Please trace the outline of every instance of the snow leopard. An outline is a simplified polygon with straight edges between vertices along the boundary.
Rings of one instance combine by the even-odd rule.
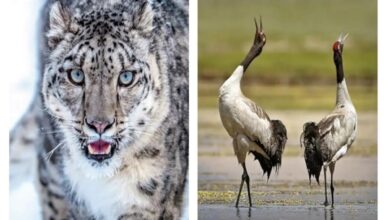
[[[184,189],[187,181],[188,159],[188,10],[188,0],[49,0],[44,5],[41,13],[39,51],[40,58],[38,91],[28,110],[10,133],[10,185],[29,173],[35,173],[37,189],[44,219],[87,219],[91,220],[158,219],[177,219],[181,218]]]

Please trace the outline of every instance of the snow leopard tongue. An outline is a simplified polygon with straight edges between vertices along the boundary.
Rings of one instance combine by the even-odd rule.
[[[109,154],[111,150],[111,144],[108,142],[101,140],[97,140],[99,141],[91,142],[88,146],[88,150],[89,154],[94,155]]]

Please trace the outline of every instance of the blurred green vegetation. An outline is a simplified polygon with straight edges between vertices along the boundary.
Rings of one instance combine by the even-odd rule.
[[[346,78],[353,101],[358,111],[365,110],[377,110],[377,1],[355,0],[288,0],[282,1],[260,0],[199,0],[199,108],[217,108],[218,88],[230,75],[246,54],[252,44],[255,28],[253,19],[262,16],[263,24],[267,39],[263,52],[251,65],[244,76],[242,88],[248,97],[267,109],[302,109],[313,110],[330,109],[334,106],[335,98],[335,85],[336,77],[331,47],[341,32],[349,32],[349,37],[346,41],[343,55]]]
[[[336,85],[322,85],[318,86],[311,83],[308,85],[268,85],[260,84],[244,78],[242,86],[243,93],[253,101],[266,109],[271,109],[286,110],[290,109],[305,110],[332,110],[335,104],[336,96]],[[352,86],[347,79],[347,81],[349,92],[355,107],[358,112],[360,111],[377,110],[377,87],[375,86],[357,84]],[[198,85],[199,90],[198,94],[199,100],[199,108],[218,108],[218,88],[223,83],[222,81],[218,83],[213,81],[209,82],[203,81]]]
[[[335,69],[333,64],[331,47],[341,32],[348,32],[349,36],[344,47],[344,65],[346,76],[350,83],[376,86],[377,72],[377,6],[376,1],[359,0],[288,0],[282,1],[260,0],[199,0],[199,75],[200,85],[206,80],[212,79],[219,81],[227,78],[241,61],[249,49],[253,40],[254,28],[253,18],[262,15],[263,25],[268,40],[260,57],[253,62],[249,68],[245,77],[258,80],[263,83],[282,84],[304,84],[309,81],[317,83],[326,84],[335,83]]]

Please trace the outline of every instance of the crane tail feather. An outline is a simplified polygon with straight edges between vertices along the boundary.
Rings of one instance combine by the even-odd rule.
[[[255,160],[258,160],[261,167],[263,171],[263,175],[267,174],[267,182],[269,178],[273,168],[275,168],[275,173],[278,173],[280,167],[282,162],[282,156],[285,146],[287,139],[287,131],[285,127],[281,121],[279,120],[271,120],[274,137],[274,139],[272,139],[276,142],[271,145],[275,148],[271,149],[269,148],[265,148],[261,143],[258,143],[266,152],[269,157],[269,159],[266,158],[262,155],[256,152],[250,152],[255,156]]]
[[[306,165],[308,172],[309,178],[310,183],[311,181],[311,177],[315,178],[318,185],[319,185],[319,178],[321,171],[323,162],[322,159],[321,155],[318,151],[317,143],[320,136],[318,126],[313,122],[308,122],[304,124],[304,127],[302,135],[303,135],[303,140],[302,144],[305,148],[304,155]]]
[[[254,151],[250,153],[252,153],[255,157],[255,160],[258,160],[261,167],[263,171],[263,177],[266,173],[267,175],[267,182],[269,178],[272,170],[273,165],[272,164],[271,160],[266,159],[264,156]]]

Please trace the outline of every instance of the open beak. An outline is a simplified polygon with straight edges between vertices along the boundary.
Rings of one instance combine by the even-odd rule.
[[[255,26],[256,30],[254,44],[259,43],[257,44],[261,43],[265,44],[266,39],[265,35],[263,31],[263,29],[262,20],[261,15],[259,20],[260,22],[260,27],[258,24],[256,18],[254,18]]]
[[[339,35],[338,42],[341,42],[339,43],[343,45],[345,40],[346,40],[349,34],[348,32],[347,34],[343,36],[343,33],[342,33]]]
[[[262,20],[261,15],[259,20],[260,22],[260,28],[257,23],[256,18],[254,18],[254,20],[257,34],[258,33],[263,34],[263,29]]]

